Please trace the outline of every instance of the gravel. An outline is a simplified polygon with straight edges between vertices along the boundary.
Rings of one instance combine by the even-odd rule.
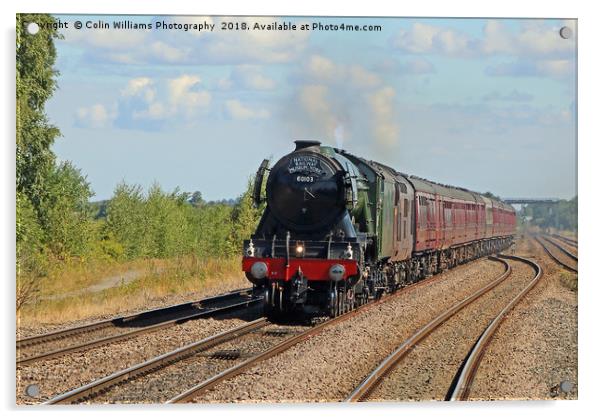
[[[136,318],[130,319],[127,323],[120,325],[106,324],[101,328],[49,341],[38,344],[26,346],[22,348],[18,349],[18,359],[21,359],[75,346],[94,341],[99,339],[123,335],[165,322],[180,319],[185,317],[199,314],[203,311],[226,306],[238,301],[242,302],[248,300],[245,298],[240,300],[239,295],[219,302],[209,302],[202,304],[201,309],[195,305],[185,305],[177,310],[173,310],[168,312],[162,312],[154,314],[152,318]]]
[[[471,399],[478,400],[507,399],[578,399],[577,352],[577,292],[567,287],[562,279],[566,275],[577,276],[568,273],[549,258],[537,243],[529,239],[518,249],[532,255],[544,270],[544,275],[537,286],[519,303],[502,324],[493,338],[483,358],[471,392]],[[572,390],[567,393],[557,391],[559,384],[566,380],[573,384]]]
[[[436,281],[399,293],[396,297],[364,312],[348,321],[331,326],[319,334],[221,384],[196,398],[195,402],[295,402],[343,400],[380,362],[417,329],[443,311],[503,273],[502,264],[483,259],[441,274]],[[566,283],[568,273],[549,258],[538,243],[528,237],[518,241],[515,254],[533,258],[543,267],[545,273],[540,282],[510,313],[488,346],[473,385],[471,398],[475,400],[577,398],[577,292]],[[240,325],[249,318],[232,318],[223,319],[201,319],[124,341],[24,367],[17,368],[17,402],[23,404],[38,403],[63,392],[184,345]],[[488,298],[472,303],[414,349],[374,396],[378,400],[441,400],[466,353],[495,311],[507,303],[510,289],[516,294],[533,275],[533,270],[517,262],[510,262],[516,271],[513,276],[488,294]],[[132,394],[109,393],[95,402],[150,403],[160,402],[241,360],[212,360],[206,356],[196,356],[184,362],[172,365],[167,372],[134,380]],[[249,356],[274,344],[281,337],[263,336],[262,339],[249,339],[247,343],[236,341],[213,349],[242,349],[243,356]],[[176,297],[166,297],[147,306],[164,306],[213,295],[244,286],[229,285],[223,289]],[[27,384],[39,384],[40,398],[29,398],[24,392]],[[569,393],[558,391],[559,383],[566,380],[575,385]],[[45,325],[27,332],[41,333],[57,327]],[[91,322],[87,319],[68,326]],[[133,307],[129,314],[141,309]]]
[[[111,319],[115,317],[125,316],[152,309],[165,307],[170,305],[181,304],[186,302],[199,300],[207,297],[225,293],[235,290],[250,287],[250,282],[243,276],[238,276],[202,288],[197,292],[175,295],[169,295],[161,297],[149,298],[147,303],[142,306],[133,306],[124,312],[112,313],[102,316],[96,316],[79,319],[75,321],[24,326],[17,324],[16,333],[16,339],[20,339],[35,335],[47,333],[68,328],[80,326],[103,320]]]
[[[533,278],[535,274],[531,267],[520,262],[509,261],[513,272],[505,281],[460,311],[422,341],[398,364],[390,375],[385,378],[381,384],[371,396],[372,401],[395,400],[444,400],[451,384],[464,359],[489,323]]]
[[[549,239],[563,247],[567,250],[572,253],[576,256],[578,256],[578,246],[570,243],[568,243],[555,237],[548,236],[548,240]]]
[[[333,325],[320,334],[293,347],[289,350],[256,366],[199,396],[195,402],[279,402],[338,401],[344,399],[366,375],[406,337],[445,308],[449,307],[464,297],[469,291],[478,289],[501,274],[504,266],[496,262],[482,260],[456,268],[443,274],[437,281],[401,293],[396,297],[361,314],[349,321]]]
[[[566,264],[570,267],[577,268],[577,262],[564,253],[562,251],[552,244],[541,238],[543,244],[547,247],[550,252],[561,261]],[[566,250],[572,251],[570,248]],[[563,247],[567,247],[565,244]],[[550,257],[547,254],[546,257]]]
[[[99,378],[188,344],[227,330],[240,325],[257,315],[257,312],[240,313],[220,318],[209,318],[194,320],[168,328],[145,334],[123,341],[66,355],[59,358],[42,361],[34,364],[17,367],[17,404],[30,404],[39,403],[71,389],[78,387]],[[37,384],[41,390],[38,398],[31,398],[25,395],[25,388],[30,384]]]
[[[205,352],[201,352],[190,357],[172,364],[155,372],[125,383],[113,388],[91,402],[96,403],[163,403],[199,383],[239,363],[246,358],[249,358],[266,350],[292,335],[307,330],[309,326],[286,326],[289,335],[281,334],[271,334],[270,331],[281,331],[283,327],[276,325],[270,325],[265,328],[245,335],[232,341],[214,347]],[[233,360],[220,358],[215,356],[217,351],[239,351],[241,358]]]

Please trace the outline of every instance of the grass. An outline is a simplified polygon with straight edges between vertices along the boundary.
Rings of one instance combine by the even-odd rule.
[[[578,276],[575,274],[569,273],[564,271],[560,273],[560,280],[561,284],[572,291],[577,291],[578,289]]]
[[[216,293],[224,291],[223,282],[231,283],[233,288],[246,286],[246,280],[242,274],[240,264],[240,258],[216,258],[202,259],[192,255],[168,259],[149,259],[120,263],[94,262],[72,265],[51,271],[47,277],[41,280],[38,285],[39,290],[34,301],[24,305],[17,315],[19,325],[24,326],[59,323],[93,317],[113,314],[133,309],[145,309],[152,300],[156,301],[163,297],[209,292],[216,288]],[[112,280],[109,284],[107,278]]]

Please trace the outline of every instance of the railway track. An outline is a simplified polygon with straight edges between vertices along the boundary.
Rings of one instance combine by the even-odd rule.
[[[578,261],[577,256],[565,249],[557,243],[551,240],[544,237],[534,236],[534,239],[541,245],[544,250],[554,261],[565,269],[569,271],[574,273],[578,273],[578,270],[576,264]],[[557,255],[553,249],[550,245],[554,245],[554,248],[559,249],[565,257],[570,258],[563,260],[558,253]],[[571,265],[575,262],[575,266]]]
[[[450,400],[466,399],[469,395],[471,383],[474,378],[483,354],[494,333],[510,310],[537,284],[542,273],[541,268],[534,262],[520,257],[500,255],[500,258],[491,258],[505,265],[505,272],[496,279],[457,303],[439,315],[419,329],[378,365],[376,369],[363,380],[345,400],[349,402],[357,402],[369,400],[372,395],[377,391],[387,377],[392,374],[407,355],[426,338],[445,324],[460,311],[483,297],[509,279],[513,273],[509,263],[502,259],[511,259],[529,265],[534,271],[534,275],[515,297],[504,307],[484,330],[465,359],[460,371],[456,372],[456,378],[448,389],[446,398]]]
[[[248,288],[200,300],[142,312],[131,315],[101,321],[82,326],[57,331],[21,339],[16,342],[17,356],[17,366],[28,365],[42,360],[54,358],[71,353],[104,345],[176,325],[190,320],[222,314],[245,308],[258,303],[262,299],[252,296],[252,289]]]
[[[552,236],[544,236],[543,239],[550,243],[570,258],[575,261],[579,261],[575,251],[573,249],[577,250],[575,249],[574,245],[569,245],[566,243],[562,243],[557,239]],[[571,249],[568,248],[571,247]]]
[[[182,403],[189,402],[202,393],[239,374],[256,364],[270,358],[315,335],[320,333],[327,327],[349,319],[374,306],[383,303],[405,291],[423,286],[439,278],[434,276],[404,288],[397,293],[388,295],[336,317],[311,326],[273,324],[263,318],[191,344],[117,372],[48,400],[44,404],[135,402],[151,402]],[[150,389],[158,389],[164,400],[156,400],[156,396],[151,400],[145,399]]]
[[[551,236],[556,238],[575,248],[579,247],[578,246],[578,241],[574,240],[564,236],[557,234],[552,234]]]

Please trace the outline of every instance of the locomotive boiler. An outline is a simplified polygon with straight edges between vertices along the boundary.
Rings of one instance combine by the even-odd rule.
[[[267,203],[255,233],[243,243],[243,270],[257,293],[263,295],[266,313],[271,316],[301,312],[336,316],[381,295],[473,259],[499,251],[512,243],[515,224],[515,213],[512,207],[496,199],[461,188],[447,186],[404,174],[382,164],[355,156],[343,150],[323,145],[318,141],[298,140],[294,151],[283,157],[270,168],[267,161],[262,162],[255,179],[254,198],[256,204]],[[264,197],[261,187],[268,172]]]

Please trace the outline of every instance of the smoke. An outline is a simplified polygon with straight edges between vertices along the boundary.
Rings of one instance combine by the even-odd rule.
[[[399,127],[395,121],[394,114],[395,116],[394,106],[395,90],[390,86],[386,86],[371,94],[368,98],[368,104],[372,112],[372,119],[374,142],[386,150],[393,150],[398,143],[399,139]]]
[[[338,124],[334,131],[334,135],[337,147],[337,148],[342,149],[343,149],[344,139],[344,127],[340,124]]]
[[[302,136],[321,139],[336,144],[337,148],[364,146],[379,150],[385,155],[389,155],[399,142],[399,128],[397,117],[396,89],[385,81],[380,74],[361,65],[348,65],[339,64],[326,57],[314,55],[296,76],[298,84],[292,104],[286,104],[285,109],[290,109],[288,120],[296,138]]]

